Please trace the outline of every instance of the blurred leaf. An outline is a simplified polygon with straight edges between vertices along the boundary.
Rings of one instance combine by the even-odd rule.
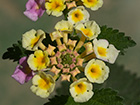
[[[19,61],[20,58],[24,56],[27,56],[32,53],[32,51],[28,51],[23,48],[22,46],[22,42],[20,41],[17,42],[19,43],[13,44],[13,46],[8,48],[7,51],[3,54],[2,58],[5,59],[9,59],[15,61]]]
[[[55,96],[54,98],[48,100],[51,101],[43,105],[65,105],[65,104],[67,101],[69,97],[70,96],[63,95],[59,96]]]
[[[136,103],[138,104],[134,104],[136,105],[140,105],[140,102]]]
[[[98,90],[97,89],[94,91],[94,95],[93,96],[88,102],[82,103],[76,103],[71,96],[55,96],[55,98],[49,100],[51,101],[43,105],[123,105],[122,100],[123,102],[123,99],[117,95],[117,92],[109,88],[106,89],[102,89]]]
[[[136,45],[135,41],[133,41],[130,37],[126,36],[125,35],[124,33],[120,32],[118,32],[120,31],[112,28],[108,28],[107,26],[103,26],[99,28],[101,28],[101,33],[99,34],[98,39],[105,39],[109,41],[109,43],[114,45],[117,49],[121,51],[121,54],[124,54],[126,48],[127,49],[128,47],[132,47]]]
[[[127,72],[124,68],[124,66],[119,66],[116,64],[113,65],[109,64],[110,70],[110,74],[109,74],[110,76],[109,77],[103,85],[99,85],[95,84],[94,87],[97,88],[108,88],[110,87],[116,90],[118,90],[120,95],[124,97],[125,101],[125,104],[128,105],[132,105],[134,103],[139,101],[140,99],[140,78],[137,78],[135,74],[131,74],[127,69]]]

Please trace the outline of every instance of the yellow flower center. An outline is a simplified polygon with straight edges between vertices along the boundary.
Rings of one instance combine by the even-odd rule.
[[[40,38],[40,36],[37,36],[37,37],[31,40],[31,46],[32,48],[36,45]]]
[[[73,12],[72,15],[72,19],[74,22],[78,22],[82,20],[83,20],[84,16],[85,15],[81,12],[83,11],[77,10]]]
[[[65,27],[60,30],[62,31],[67,30],[69,29]]]
[[[92,7],[96,5],[98,2],[98,0],[83,0],[84,4],[88,7]]]
[[[47,57],[42,53],[44,52],[36,52],[38,53],[34,54],[35,58],[34,59],[34,64],[37,69],[38,67],[38,70],[44,69],[46,66],[47,61],[48,63]]]
[[[106,48],[100,47],[98,47],[98,52],[100,55],[101,56],[106,56],[107,50],[106,52]]]
[[[86,28],[88,29],[82,28],[81,30],[86,36],[91,37],[93,34],[91,30],[91,29]]]
[[[102,72],[102,70],[101,70],[99,65],[92,64],[88,70],[88,74],[93,78],[97,78],[101,76]]]
[[[39,88],[46,90],[50,88],[51,84],[51,83],[49,78],[42,79],[42,78],[38,80],[38,84]]]
[[[83,94],[86,90],[87,86],[83,83],[79,83],[75,86],[75,90],[77,94],[81,94],[79,93]]]
[[[45,58],[43,57],[38,57],[37,60],[38,65],[44,65],[45,63]]]
[[[47,8],[45,9],[48,9],[52,11],[55,11],[53,10],[58,11],[62,11],[65,7],[65,6],[62,0],[54,0],[50,3],[47,2],[45,7]]]
[[[60,7],[61,4],[59,2],[55,1],[56,2],[52,3],[52,9],[56,9]]]

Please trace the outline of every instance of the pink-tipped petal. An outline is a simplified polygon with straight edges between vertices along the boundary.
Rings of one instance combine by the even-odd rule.
[[[75,56],[76,57],[80,55],[76,52],[78,51],[74,51],[73,53]]]
[[[54,73],[56,75],[62,70],[58,69],[57,69],[54,65],[50,71]]]
[[[53,45],[52,47],[49,43],[47,50],[46,50],[50,56],[51,55],[52,55],[53,52],[55,48]]]
[[[70,79],[71,75],[69,75],[61,74],[62,79],[60,80],[65,81],[66,80],[70,82]]]
[[[58,63],[60,64],[62,62],[61,58],[57,58]]]
[[[75,65],[73,62],[70,66],[71,70],[72,69],[76,66]]]
[[[67,49],[65,45],[66,44],[62,44],[62,45],[57,46],[59,50],[59,51],[63,51]]]
[[[66,3],[66,4],[69,10],[70,9],[74,7],[77,7],[75,1],[74,1],[70,3]]]
[[[78,58],[77,63],[76,65],[79,66],[83,66],[83,63],[84,59]]]
[[[67,45],[74,47],[75,47],[77,41],[75,40],[73,40],[69,39]]]
[[[81,72],[79,70],[77,67],[72,71],[70,72],[72,75],[74,77]]]
[[[66,52],[70,54],[72,53],[72,50],[68,49],[67,50]]]
[[[72,61],[75,63],[76,62],[76,58],[72,58]]]
[[[57,64],[56,57],[50,57],[51,63],[51,65]]]
[[[57,64],[57,67],[61,69],[63,69],[63,65],[61,64]]]
[[[56,52],[55,57],[59,57],[58,58],[62,55],[61,54],[58,50],[57,53]]]
[[[70,68],[63,68],[63,73],[69,73]]]

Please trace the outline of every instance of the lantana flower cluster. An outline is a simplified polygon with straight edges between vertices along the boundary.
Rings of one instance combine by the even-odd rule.
[[[55,31],[51,32],[52,33],[46,34],[42,29],[36,30],[32,29],[26,32],[22,36],[22,47],[33,52],[33,53],[28,56],[23,57],[19,60],[19,64],[16,69],[12,77],[16,80],[21,84],[23,84],[31,79],[32,81],[31,91],[37,95],[43,98],[47,98],[54,90],[56,82],[59,78],[62,81],[66,81],[72,83],[69,87],[69,91],[75,102],[85,102],[89,100],[94,94],[93,88],[93,84],[97,83],[98,84],[104,83],[104,81],[108,78],[109,74],[109,68],[106,64],[106,62],[113,64],[115,62],[118,55],[120,51],[116,49],[114,45],[109,43],[106,39],[98,39],[98,36],[101,32],[99,25],[94,21],[89,19],[90,16],[88,12],[84,7],[91,8],[91,10],[96,10],[102,6],[103,2],[102,0],[29,0],[26,5],[27,10],[23,13],[27,16],[33,20],[37,20],[37,18],[41,16],[45,11],[49,14],[56,16],[61,16],[66,8],[70,10],[67,14],[67,20],[62,20],[55,24]],[[46,40],[46,36],[51,38],[51,41],[56,43],[56,45],[52,45],[46,41],[47,45],[42,42]],[[80,39],[76,41],[70,37],[75,35],[79,35]],[[85,50],[80,54],[80,50],[83,46]],[[85,75],[81,78],[81,73]]]
[[[27,4],[26,5],[26,12],[25,10],[24,14],[33,21],[37,21],[37,19],[41,17],[44,14],[45,10],[48,15],[52,15],[58,17],[62,15],[64,15],[62,14],[66,11],[71,11],[69,10],[73,9],[73,7],[81,6],[85,6],[85,7],[89,8],[94,11],[99,9],[103,4],[103,0],[28,0]]]

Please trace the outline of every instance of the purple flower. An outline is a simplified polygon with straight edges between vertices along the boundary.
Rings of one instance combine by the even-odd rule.
[[[37,17],[41,17],[45,11],[45,0],[29,0],[26,4],[26,11],[24,12],[24,16],[25,15],[32,20],[35,21],[39,18]]]
[[[35,74],[29,67],[27,63],[27,57],[22,57],[19,61],[19,65],[17,66],[15,71],[13,75],[12,76],[15,80],[21,84],[25,84],[24,83],[29,81],[31,78],[32,80],[32,78]]]

